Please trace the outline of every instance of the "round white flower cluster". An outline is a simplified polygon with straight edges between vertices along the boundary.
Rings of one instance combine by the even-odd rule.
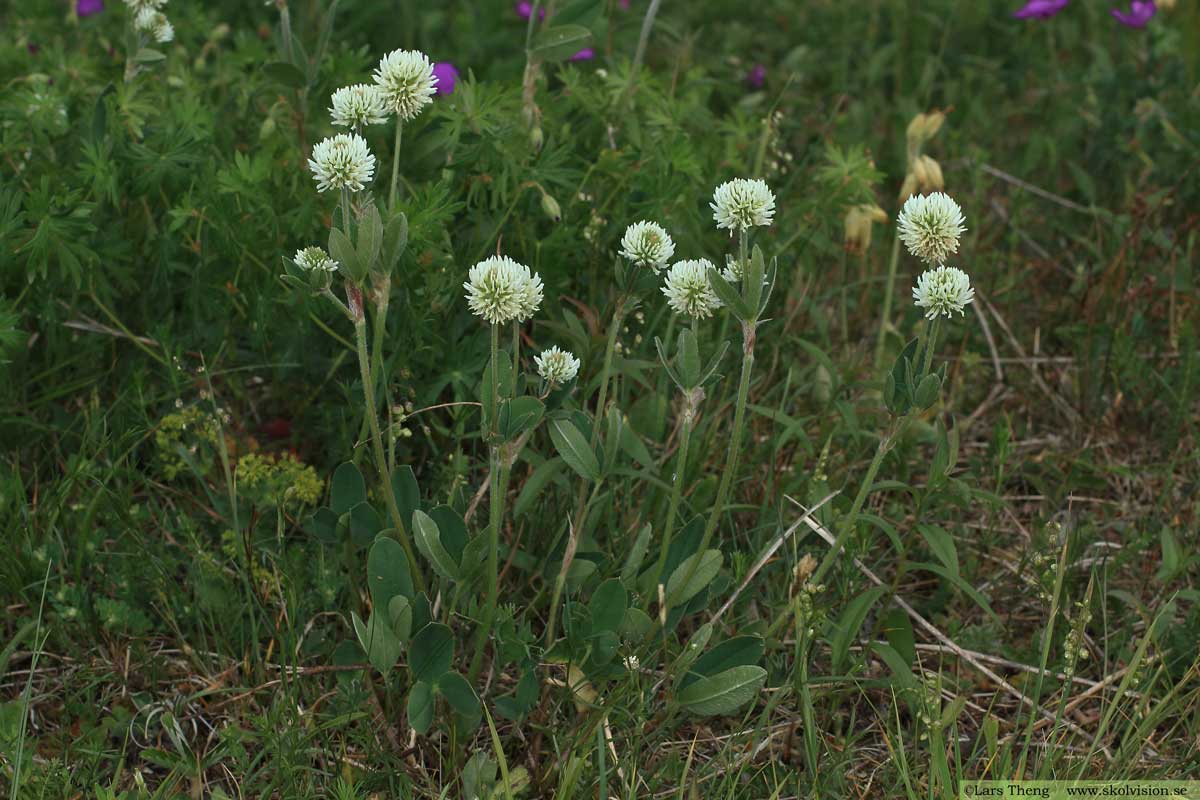
[[[361,191],[372,179],[376,162],[364,139],[356,134],[338,134],[320,141],[313,149],[308,165],[316,180],[319,193],[332,188],[338,190],[345,188],[355,192]]]
[[[426,105],[431,104],[437,82],[432,63],[424,53],[399,49],[384,55],[374,73],[374,79],[383,97],[386,108],[397,115],[401,121],[408,121],[416,117]]]
[[[713,200],[710,205],[714,213],[714,219],[719,229],[729,229],[731,234],[735,231],[743,231],[751,227],[772,225],[775,208],[775,196],[763,180],[738,178],[721,184],[715,191]]]
[[[304,271],[318,271],[333,272],[338,269],[338,263],[330,257],[322,247],[312,246],[297,251],[293,262]]]
[[[577,376],[580,365],[580,361],[571,352],[562,350],[555,345],[534,358],[538,373],[548,384],[557,385],[565,384]]]
[[[960,269],[941,265],[920,275],[912,293],[916,305],[925,309],[925,316],[931,321],[939,315],[949,317],[954,313],[964,314],[964,307],[973,301],[974,291],[970,284],[969,276]]]
[[[359,84],[340,88],[334,92],[331,99],[332,105],[330,109],[332,122],[335,126],[346,127],[357,130],[370,125],[380,124],[387,120],[388,114],[384,98],[378,87],[372,84]]]
[[[710,285],[708,270],[715,267],[708,259],[702,259],[679,261],[668,270],[662,291],[667,298],[668,305],[677,313],[698,319],[705,319],[711,316],[722,304]]]
[[[899,236],[911,254],[932,265],[942,264],[948,256],[958,251],[960,236],[965,231],[963,214],[958,204],[942,191],[926,195],[914,195],[906,201],[898,217]]]
[[[174,39],[174,29],[167,17],[160,9],[166,4],[166,0],[125,0],[126,5],[133,14],[133,26],[134,30],[151,38],[157,43],[168,43]]]
[[[963,270],[944,265],[945,258],[958,251],[961,235],[965,230],[965,219],[959,205],[943,192],[935,192],[928,195],[914,195],[906,201],[898,217],[899,236],[911,254],[934,267],[920,275],[912,293],[916,305],[925,309],[925,316],[931,321],[940,315],[949,317],[954,313],[963,314],[965,306],[973,301],[974,293],[969,277]]]
[[[499,325],[514,321],[522,322],[532,316],[540,306],[543,298],[543,285],[539,276],[527,267],[506,256],[493,256],[477,264],[470,269],[467,282],[463,284],[470,310],[493,325]]]
[[[630,225],[626,230],[621,242],[621,255],[636,266],[647,267],[657,273],[662,269],[674,254],[675,248],[673,240],[664,228],[657,223],[643,220]]]

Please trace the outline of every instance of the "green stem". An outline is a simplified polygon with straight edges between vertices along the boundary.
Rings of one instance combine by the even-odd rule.
[[[695,411],[695,398],[686,395],[683,416],[680,441],[667,516],[664,527],[660,553],[654,574],[653,588],[662,581],[681,500]]]
[[[520,322],[514,320],[512,335],[512,348],[513,352],[512,365],[512,396],[515,397],[517,383],[520,367]]]
[[[755,321],[742,322],[743,330],[743,359],[735,410],[728,461],[722,475],[714,505],[697,552],[701,553],[706,549],[714,534],[732,485],[740,452],[750,380],[754,362],[754,349],[756,340]],[[701,560],[697,559],[693,569],[698,568]]]
[[[878,369],[882,362],[886,335],[889,324],[893,298],[895,278],[897,270],[900,251],[900,237],[894,234],[885,287],[884,301],[881,308],[880,322],[875,355],[875,364]]]
[[[853,502],[851,509],[844,519],[840,530],[833,544],[810,580],[811,584],[818,585],[831,568],[851,533],[855,528],[858,516],[872,487],[880,467],[884,458],[891,449],[906,425],[909,418],[907,415],[898,419],[893,418],[888,430],[880,441],[866,475]]]
[[[921,370],[918,374],[918,380],[923,379],[923,377],[929,373],[932,361],[932,353],[936,343],[940,318],[935,316],[929,324],[924,345],[924,349]]]
[[[504,489],[502,485],[507,483],[507,468],[503,463],[500,447],[494,440],[499,410],[499,386],[498,375],[499,353],[499,326],[494,324],[490,326],[490,341],[491,359],[490,364],[491,380],[490,385],[491,411],[483,432],[490,445],[488,551],[487,556],[486,589],[487,595],[484,616],[478,629],[475,650],[468,675],[473,680],[478,675],[485,644],[494,619],[498,601],[499,537],[502,518]]]
[[[362,312],[360,290],[356,287],[347,289],[359,294],[359,301],[350,303],[355,316],[356,345],[367,415],[371,433],[372,451],[383,494],[397,537],[409,559],[417,589],[425,591],[424,581],[407,531],[407,527],[398,508],[391,484],[391,474],[385,456],[376,408],[375,392],[371,376],[367,347],[366,322]]]
[[[341,189],[343,232],[348,240],[352,242],[352,220],[350,190],[344,186]]]
[[[387,408],[390,402],[387,383],[383,378],[383,344],[386,333],[386,321],[390,299],[390,276],[384,276],[376,283],[375,321],[372,336],[371,365],[371,379],[376,390],[382,393],[383,407]],[[360,427],[358,441],[365,440],[369,432],[369,422],[365,416]],[[389,467],[393,466],[393,462],[389,458]]]
[[[605,354],[593,423],[591,443],[594,447],[598,438],[600,428],[605,412],[604,406],[607,401],[608,386],[615,349],[616,339],[623,320],[625,297],[618,297],[607,341]]]
[[[389,214],[394,212],[395,208],[398,184],[398,168],[402,137],[402,123],[397,116],[394,143],[393,159],[388,208]]]
[[[573,560],[578,535],[582,534],[587,513],[598,494],[603,484],[603,479],[596,482],[591,493],[585,503],[580,496],[581,503],[575,520],[568,520],[568,541],[561,568],[556,579],[551,599],[548,621],[545,633],[545,647],[548,649],[553,646],[555,639],[558,605],[565,587],[565,583],[569,568]]]

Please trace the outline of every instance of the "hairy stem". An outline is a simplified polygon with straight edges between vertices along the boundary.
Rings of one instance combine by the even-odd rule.
[[[654,580],[652,586],[656,587],[662,581],[680,504],[685,476],[690,441],[694,420],[696,399],[689,394],[686,398],[681,429],[680,442],[666,520],[665,521],[659,558],[654,573]]]
[[[393,159],[388,208],[390,214],[395,210],[398,184],[398,168],[402,137],[402,122],[398,116],[396,122],[393,155]]]
[[[425,590],[423,577],[407,531],[407,527],[398,508],[391,484],[391,472],[388,468],[376,408],[376,402],[367,347],[366,322],[361,305],[361,291],[356,287],[348,287],[348,293],[358,294],[357,302],[352,300],[350,305],[355,317],[356,345],[367,415],[371,433],[372,450],[383,496],[398,539],[411,565],[414,581],[419,591]]]
[[[742,322],[743,332],[743,360],[739,383],[727,465],[723,472],[714,504],[705,528],[701,542],[696,553],[704,553],[712,539],[721,516],[736,473],[744,426],[744,420],[750,382],[754,361],[754,349],[756,341],[756,321]],[[683,584],[689,583],[702,562],[698,557],[689,573],[685,577]]]
[[[497,421],[499,413],[499,386],[498,375],[500,326],[493,323],[490,328],[491,372],[490,389],[491,411],[483,432],[490,445],[489,496],[489,516],[486,585],[486,604],[483,618],[477,632],[475,650],[468,675],[473,680],[478,674],[488,635],[494,621],[498,600],[499,554],[499,542],[508,469],[501,452],[501,445],[495,441]]]
[[[869,494],[884,458],[893,446],[909,419],[907,415],[898,419],[893,418],[888,430],[879,442],[876,452],[854,500],[850,511],[844,519],[834,543],[809,581],[817,586],[832,567],[850,534],[855,528],[858,517]]]
[[[893,299],[895,278],[897,270],[900,251],[900,238],[898,234],[893,236],[893,243],[885,286],[884,300],[881,309],[880,320],[875,355],[875,364],[877,368],[881,365],[887,330],[890,323],[890,317]]]
[[[594,447],[598,438],[600,426],[605,413],[605,404],[607,400],[608,386],[615,349],[616,339],[623,321],[625,297],[618,297],[611,325],[609,330],[597,399],[590,444]]]

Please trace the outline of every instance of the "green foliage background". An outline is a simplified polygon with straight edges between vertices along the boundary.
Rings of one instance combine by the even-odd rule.
[[[333,133],[326,110],[333,89],[365,80],[383,51],[410,46],[458,66],[459,86],[405,129],[401,169],[410,243],[393,283],[386,369],[394,399],[408,411],[396,459],[412,466],[427,500],[466,506],[484,476],[475,402],[489,341],[461,297],[468,266],[499,249],[542,274],[548,297],[527,342],[571,348],[585,363],[575,398],[584,405],[598,386],[620,232],[636,219],[657,219],[675,236],[678,256],[722,260],[734,245],[713,227],[707,201],[718,182],[761,174],[779,197],[776,224],[758,240],[782,273],[751,394],[751,420],[724,551],[732,590],[773,535],[829,492],[847,487],[820,516],[829,525],[848,507],[883,420],[872,356],[892,230],[882,225],[862,258],[845,249],[841,222],[850,204],[877,203],[894,219],[905,168],[905,128],[914,114],[941,107],[949,118],[931,148],[969,222],[958,265],[970,271],[982,314],[947,326],[940,354],[952,360],[938,429],[932,416],[893,455],[854,552],[962,647],[1036,665],[1047,607],[1026,605],[1061,546],[1048,522],[1061,523],[1073,572],[1049,584],[1093,607],[1093,681],[1119,670],[1152,633],[1143,712],[1109,742],[1118,755],[1097,773],[1196,775],[1197,495],[1196,209],[1200,199],[1200,9],[1184,0],[1140,31],[1115,25],[1105,4],[1078,1],[1050,22],[1012,20],[1010,3],[939,0],[664,2],[633,97],[624,99],[645,2],[562,2],[561,18],[592,30],[596,60],[548,65],[537,93],[543,144],[537,147],[521,111],[525,24],[506,3],[343,2],[313,87],[301,96],[263,70],[279,58],[275,9],[237,0],[170,4],[177,35],[161,63],[125,84],[122,4],[80,20],[61,2],[7,4],[0,64],[0,525],[9,535],[0,568],[0,673],[0,751],[11,766],[20,696],[31,677],[37,712],[29,797],[137,790],[135,772],[159,792],[295,797],[432,796],[464,773],[445,748],[407,752],[375,734],[369,676],[348,670],[289,680],[249,664],[268,650],[292,668],[361,663],[346,618],[362,597],[354,572],[366,549],[321,542],[307,519],[335,466],[353,457],[363,414],[350,334],[330,307],[281,285],[282,259],[325,237],[336,199],[316,192],[304,159],[313,142]],[[701,731],[664,715],[648,687],[611,689],[620,758],[615,765],[560,691],[525,725],[502,724],[499,742],[535,777],[532,791],[589,796],[638,764],[656,793],[708,779],[726,797],[851,792],[896,748],[875,781],[897,795],[945,789],[937,759],[979,776],[982,760],[933,750],[897,715],[894,677],[860,650],[818,655],[820,679],[799,677],[786,634],[767,643],[768,686],[795,689],[751,707],[746,723],[761,735],[793,725],[750,760],[730,741],[714,739],[693,764],[684,745]],[[584,543],[599,578],[616,574],[642,522],[657,518],[672,475],[674,395],[652,347],[670,323],[654,292],[622,333],[616,398],[651,463],[633,457]],[[514,470],[506,603],[499,639],[536,657],[560,527],[574,500],[566,474],[534,483],[548,439]],[[792,566],[824,543],[800,534],[760,574],[727,620],[725,634],[760,632],[789,607]],[[688,508],[704,514],[721,471],[736,368],[728,361],[695,434]],[[245,562],[219,472],[220,443],[235,456],[295,454],[278,475],[269,464],[238,498],[251,532],[251,579],[262,607],[248,610],[240,582]],[[848,561],[819,600],[840,621],[871,586]],[[905,298],[918,264],[903,257],[888,348],[897,352],[922,316]],[[956,475],[942,486],[928,479],[941,429],[956,425],[962,446]],[[943,653],[921,653],[961,696],[997,690]],[[987,739],[986,717],[1018,713],[1000,692],[962,725],[973,743]],[[292,24],[310,52],[325,2],[297,0]],[[392,129],[377,127],[367,137],[387,173]],[[882,603],[865,622],[864,635],[890,630]],[[958,582],[907,565],[951,563]],[[304,488],[304,499],[281,499],[277,481]],[[710,345],[735,333],[717,322],[704,335]],[[760,62],[768,79],[755,89],[744,78]],[[562,207],[561,221],[543,210],[543,190]],[[1132,746],[1154,731],[1154,758]],[[821,752],[820,775],[796,753]]]

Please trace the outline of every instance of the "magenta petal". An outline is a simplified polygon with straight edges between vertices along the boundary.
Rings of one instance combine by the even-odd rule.
[[[1054,16],[1065,8],[1070,0],[1028,0],[1024,6],[1012,15],[1017,18],[1037,18],[1046,19]]]
[[[437,80],[435,92],[439,95],[448,95],[454,92],[459,75],[457,68],[451,62],[436,62],[433,66],[433,74]]]
[[[1143,28],[1156,13],[1156,7],[1153,0],[1132,0],[1128,14],[1118,9],[1112,9],[1110,13],[1119,22],[1129,27]]]
[[[766,67],[762,64],[757,64],[745,75],[745,82],[751,89],[760,89],[765,85],[766,75],[767,74]]]
[[[528,20],[532,14],[532,3],[528,0],[522,0],[514,6],[515,13],[523,19]],[[538,17],[540,21],[545,19],[546,11],[544,7],[539,9]]]
[[[76,12],[79,17],[86,17],[103,12],[105,7],[103,0],[77,0],[76,5]]]
[[[567,60],[575,62],[592,60],[595,56],[594,50],[591,48],[584,48],[576,53]]]

